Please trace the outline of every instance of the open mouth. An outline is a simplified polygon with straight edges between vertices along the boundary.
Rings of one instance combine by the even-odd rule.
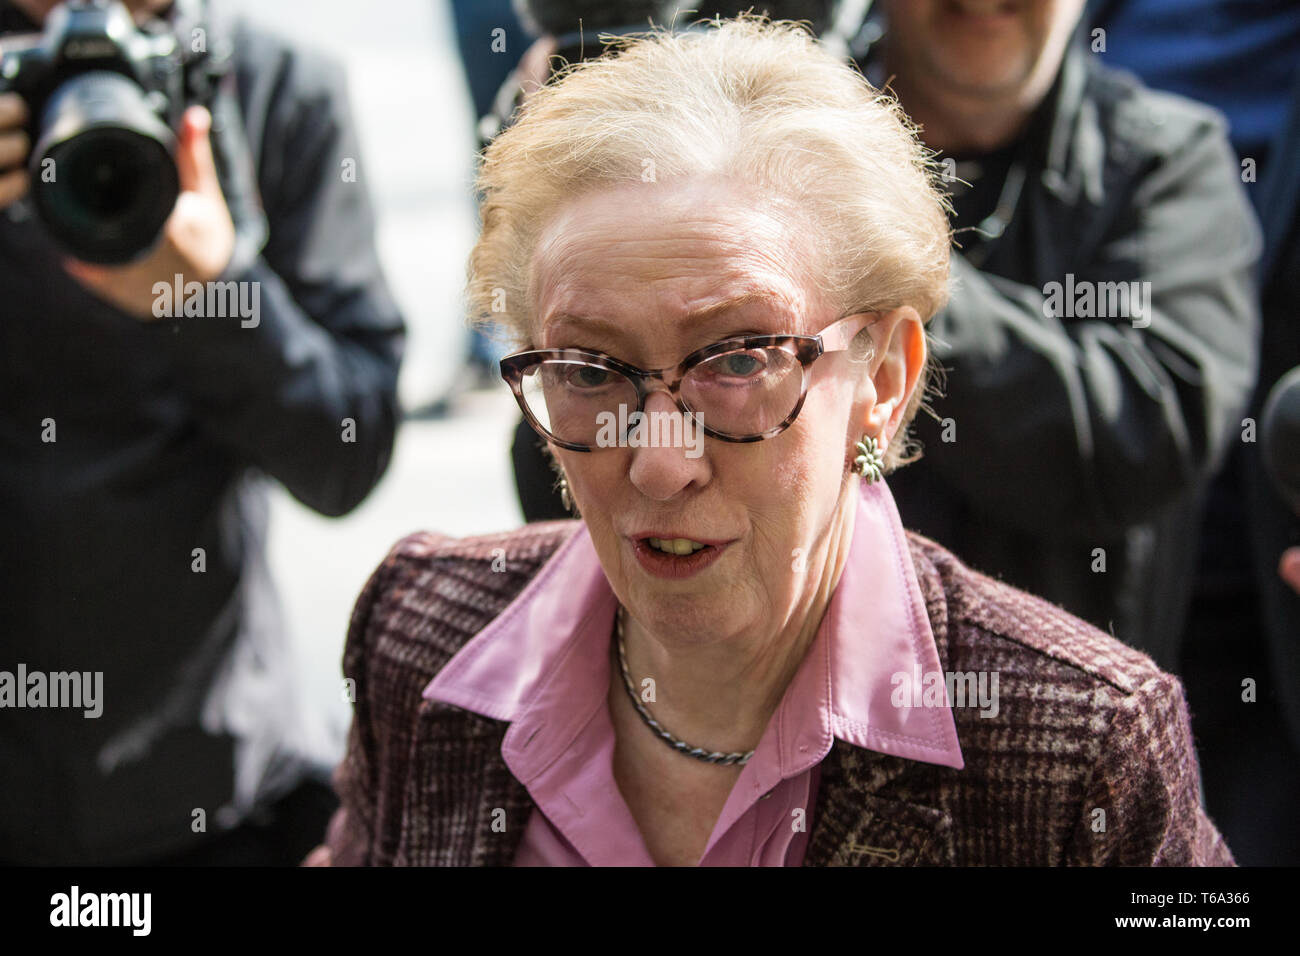
[[[663,553],[679,556],[686,556],[710,546],[703,543],[684,538],[664,539],[651,537],[644,539],[650,547]]]
[[[728,546],[730,542],[709,543],[681,537],[667,538],[651,536],[643,536],[631,539],[633,550],[641,566],[654,576],[665,578],[679,578],[688,577],[706,568],[716,560]]]

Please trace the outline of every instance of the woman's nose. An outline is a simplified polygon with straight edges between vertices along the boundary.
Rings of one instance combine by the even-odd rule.
[[[655,500],[666,501],[693,485],[701,488],[711,477],[711,467],[704,453],[704,432],[693,417],[684,415],[666,392],[656,391],[647,398],[641,423],[628,437],[632,458],[629,473],[630,480],[643,494]]]

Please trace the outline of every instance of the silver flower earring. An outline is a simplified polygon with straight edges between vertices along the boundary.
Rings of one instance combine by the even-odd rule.
[[[884,462],[877,440],[872,436],[864,434],[861,440],[855,444],[856,455],[852,467],[852,472],[861,475],[866,483],[872,483],[882,479]]]

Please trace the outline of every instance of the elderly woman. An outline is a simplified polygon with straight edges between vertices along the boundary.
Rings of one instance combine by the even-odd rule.
[[[907,458],[906,429],[925,388],[926,322],[946,300],[949,233],[929,162],[898,108],[796,26],[745,18],[703,31],[640,37],[539,91],[485,154],[483,232],[471,259],[471,285],[480,312],[510,324],[524,348],[501,363],[525,415],[552,447],[567,498],[582,518],[462,541],[421,533],[401,541],[366,585],[351,622],[344,667],[357,692],[348,752],[335,777],[342,804],[314,861],[338,864],[567,865],[1232,864],[1231,855],[1198,804],[1198,773],[1181,686],[1144,657],[1051,605],[977,574],[935,543],[904,531],[883,476]]]

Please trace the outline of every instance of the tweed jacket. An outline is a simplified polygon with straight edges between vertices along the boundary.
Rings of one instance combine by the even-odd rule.
[[[1182,686],[1143,655],[1040,599],[973,572],[939,545],[909,531],[909,547],[944,671],[998,671],[1000,704],[996,717],[980,717],[973,707],[952,708],[965,765],[961,770],[885,755],[836,740],[825,760],[804,865],[1233,865],[1232,855],[1198,803],[1198,770]],[[500,753],[508,724],[421,695],[446,661],[508,605],[578,525],[573,520],[533,524],[507,534],[458,539],[421,532],[399,542],[366,584],[353,613],[344,655],[344,673],[356,695],[347,751],[333,778],[341,803],[314,861],[343,865],[510,865],[534,807],[526,787],[512,776]]]

